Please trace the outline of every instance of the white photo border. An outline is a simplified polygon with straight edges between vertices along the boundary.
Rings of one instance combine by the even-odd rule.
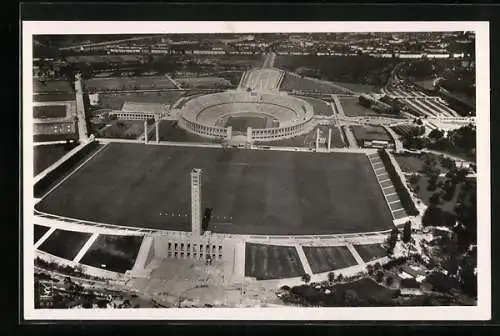
[[[490,110],[489,21],[385,21],[375,22],[353,21],[338,22],[282,21],[256,22],[188,21],[22,21],[22,110],[23,208],[23,258],[23,311],[25,320],[219,320],[340,321],[366,321],[419,320],[423,321],[486,320],[491,319],[491,253],[490,146]],[[476,39],[476,99],[477,133],[477,205],[478,239],[477,243],[478,295],[477,306],[449,307],[393,307],[375,308],[371,307],[319,308],[193,308],[119,309],[34,309],[34,252],[32,240],[34,219],[33,214],[33,182],[32,65],[32,36],[43,34],[137,34],[214,33],[253,33],[362,32],[415,32],[420,31],[436,32],[447,31],[474,31]]]

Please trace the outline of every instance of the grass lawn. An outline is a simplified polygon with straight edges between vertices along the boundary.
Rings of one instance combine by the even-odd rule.
[[[53,118],[62,118],[66,117],[67,111],[67,106],[65,105],[43,105],[41,106],[33,106],[33,117],[36,118],[40,119]]]
[[[100,234],[96,240],[85,254],[81,260],[81,263],[95,267],[121,273],[124,273],[132,268],[134,264],[144,236],[130,236],[106,235]]]
[[[57,92],[65,93],[69,93],[74,91],[70,81],[64,80],[51,80],[41,81],[38,79],[33,79],[33,92],[38,93],[59,93]]]
[[[309,91],[313,91],[331,94],[339,93],[343,93],[345,91],[334,85],[326,82],[322,82],[315,80],[307,78],[302,78],[299,76],[291,75],[287,73],[281,83],[280,89],[287,91],[300,90]]]
[[[358,253],[365,262],[367,262],[387,256],[387,253],[385,248],[380,244],[370,244],[366,245],[354,245],[354,246]]]
[[[356,261],[346,246],[318,247],[310,247],[304,246],[303,249],[312,271],[314,274],[321,273],[357,265]]]
[[[248,127],[252,127],[252,129],[259,129],[266,128],[267,123],[269,118],[265,117],[253,117],[249,116],[241,117],[236,116],[234,117],[229,117],[224,127],[228,127],[231,126],[233,131],[246,132]]]
[[[394,157],[398,163],[403,172],[408,173],[413,173],[422,172],[427,160],[431,160],[431,167],[439,169],[440,173],[445,173],[449,171],[443,164],[443,159],[437,155],[430,153],[422,153],[420,154],[394,154]]]
[[[39,203],[36,207],[41,211],[69,217],[127,226],[188,231],[190,227],[190,170],[199,167],[203,170],[203,207],[213,208],[212,218],[227,218],[223,221],[214,220],[209,224],[209,229],[216,232],[281,235],[298,234],[362,232],[384,230],[392,227],[392,220],[374,173],[365,154],[351,153],[304,153],[273,151],[256,151],[232,149],[195,148],[111,143]]]
[[[34,231],[34,243],[36,243],[50,228],[46,226],[37,225],[35,224],[33,229]]]
[[[105,126],[98,131],[98,137],[107,138],[116,138],[135,139],[139,136],[144,133],[144,122],[140,120],[112,120],[107,124],[112,126]]]
[[[365,93],[373,93],[376,87],[377,86],[365,84],[348,83],[344,82],[333,82],[336,84],[340,86],[345,87],[356,92]]]
[[[329,103],[319,99],[309,97],[301,96],[295,96],[311,104],[314,110],[314,114],[319,115],[331,116],[334,112],[331,107]]]
[[[83,232],[69,231],[57,229],[37,248],[40,250],[59,257],[69,260],[73,260],[92,234],[87,232]]]
[[[78,143],[74,142],[76,143],[62,144],[42,145],[34,146],[34,156],[33,160],[34,168],[34,175],[36,175],[44,170],[54,163],[78,145]]]
[[[376,283],[375,281],[369,278],[362,278],[362,279],[352,282],[342,284],[338,284],[333,286],[333,290],[351,290],[356,292],[358,298],[366,300],[371,297],[380,299],[385,298],[389,299],[393,296],[394,291]]]
[[[358,98],[356,97],[341,97],[339,99],[342,105],[344,112],[346,116],[354,117],[359,116],[367,116],[378,115],[376,112],[368,108],[363,106],[358,103]]]
[[[429,201],[431,197],[434,193],[442,191],[442,189],[438,187],[436,190],[431,191],[427,189],[429,178],[425,176],[421,176],[418,183],[419,187],[417,194],[417,196],[424,204],[429,205]],[[450,201],[442,201],[438,207],[447,212],[454,214],[454,207],[457,201],[457,198],[463,185],[463,183],[459,183],[456,188],[454,196]],[[438,183],[445,180],[445,178],[438,178]]]
[[[85,81],[85,87],[87,91],[112,91],[142,89],[172,89],[177,87],[167,76],[153,76],[151,77],[119,77],[97,78],[92,78]]]
[[[176,121],[162,120],[159,125],[159,131],[160,141],[185,142],[196,142],[203,143],[216,142],[215,140],[209,139],[190,133],[178,126]],[[154,135],[154,132],[151,133]]]
[[[245,248],[245,276],[254,277],[258,280],[274,279],[296,277],[303,275],[305,273],[296,249],[294,246],[279,246],[259,244],[250,243],[246,243]]]

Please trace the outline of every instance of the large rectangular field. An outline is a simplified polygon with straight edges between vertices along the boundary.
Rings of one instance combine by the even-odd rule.
[[[73,260],[92,234],[87,232],[83,232],[69,231],[57,229],[39,246],[39,250],[43,251],[62,258],[70,260]]]
[[[194,167],[203,169],[202,208],[213,208],[209,229],[216,232],[277,235],[347,233],[385,230],[392,226],[392,218],[368,159],[364,154],[348,153],[302,153],[283,151],[256,151],[240,149],[223,149],[134,144],[111,143],[38,203],[37,208],[41,211],[74,218],[127,226],[190,231],[190,172]]]
[[[254,117],[248,116],[246,117],[229,117],[225,127],[231,126],[233,131],[246,132],[248,127],[252,127],[252,129],[257,129],[266,128],[267,123],[268,119],[265,117]]]
[[[104,268],[111,271],[122,273],[124,273],[132,268],[134,264],[144,236],[130,236],[108,235],[100,234],[96,240],[85,254],[81,260],[81,263],[100,268]]]
[[[303,250],[310,265],[311,269],[314,274],[321,273],[357,265],[356,261],[346,246],[313,247],[305,246],[304,245]]]
[[[354,247],[363,260],[363,261],[367,262],[387,256],[387,251],[383,246],[382,244],[367,244],[363,245],[354,245]]]
[[[287,278],[302,276],[305,272],[296,249],[294,246],[283,246],[249,243],[245,243],[245,276],[254,277],[259,280]]]
[[[40,119],[55,118],[62,118],[66,117],[67,111],[67,106],[65,105],[44,105],[40,106],[34,106],[33,109],[33,117],[36,118]]]

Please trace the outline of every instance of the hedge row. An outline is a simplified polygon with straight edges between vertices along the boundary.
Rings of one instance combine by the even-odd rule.
[[[389,155],[386,150],[382,149],[383,150],[379,150],[379,155],[391,180],[400,199],[401,203],[407,214],[414,216],[420,214],[414,203],[409,193],[400,177],[390,159]]]
[[[98,141],[93,141],[88,144],[49,173],[34,185],[34,197],[37,198],[41,197],[63,176],[64,176],[79,163],[86,157],[91,153],[96,150],[99,145]]]

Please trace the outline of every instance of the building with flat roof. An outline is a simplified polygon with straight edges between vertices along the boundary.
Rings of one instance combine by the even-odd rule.
[[[117,111],[112,111],[109,115],[115,115],[119,119],[134,120],[155,119],[155,117],[160,117],[160,118],[166,114],[171,105],[165,104],[146,102],[125,102],[122,106],[121,110]]]

